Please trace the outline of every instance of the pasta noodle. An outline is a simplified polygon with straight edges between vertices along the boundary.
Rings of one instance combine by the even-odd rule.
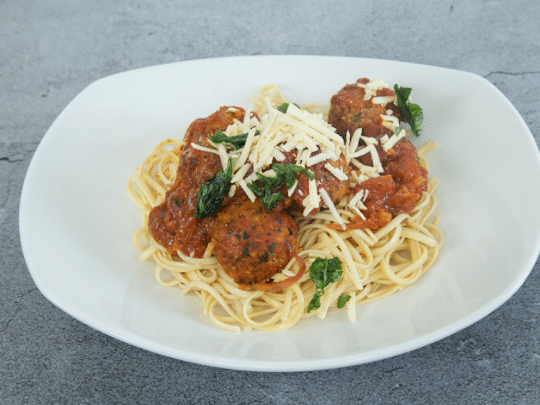
[[[174,256],[153,240],[148,231],[148,217],[151,209],[163,201],[168,187],[175,181],[182,141],[167,139],[158,144],[128,182],[127,190],[132,201],[142,212],[142,225],[133,233],[133,244],[140,252],[140,261],[154,260],[155,264],[155,280],[163,286],[179,288],[182,294],[192,293],[199,297],[204,307],[203,311],[217,327],[236,332],[243,330],[282,331],[292,327],[304,318],[314,316],[323,319],[337,307],[338,298],[344,294],[351,296],[344,310],[352,323],[356,320],[358,305],[387,297],[412,284],[432,267],[445,240],[439,226],[440,218],[435,215],[437,200],[435,192],[439,181],[430,177],[427,191],[409,214],[399,214],[380,230],[358,229],[343,230],[329,225],[337,223],[335,217],[329,210],[323,210],[314,215],[297,215],[295,219],[299,227],[298,242],[300,250],[298,255],[309,265],[318,257],[329,258],[338,257],[343,267],[343,275],[338,281],[329,285],[322,296],[320,308],[307,313],[306,308],[317,290],[307,270],[298,282],[281,291],[269,292],[244,290],[222,269],[212,251],[214,247],[210,242],[202,258],[190,257],[179,251]],[[264,86],[251,101],[255,112],[261,117],[275,107],[287,101],[276,86]],[[352,196],[347,196],[334,205],[335,210],[344,223],[349,223],[352,217],[359,215],[348,206]],[[275,282],[297,274],[300,264],[293,258],[282,271],[273,277]],[[417,150],[421,165],[427,169],[426,155],[437,146],[433,142],[428,142]],[[313,104],[302,108],[327,117],[327,108]],[[238,170],[247,156],[239,156]]]

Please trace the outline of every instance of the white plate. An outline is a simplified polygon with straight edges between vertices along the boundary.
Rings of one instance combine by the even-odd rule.
[[[298,56],[260,56],[199,60],[146,68],[118,74],[96,81],[79,94],[58,117],[44,137],[33,157],[23,186],[20,209],[20,234],[25,259],[36,285],[49,300],[75,318],[100,331],[128,343],[167,356],[191,362],[225,368],[264,371],[299,371],[349,366],[390,357],[430,344],[474,323],[500,306],[521,286],[531,270],[540,252],[540,162],[538,149],[527,126],[509,101],[489,82],[474,74],[414,64],[353,58]],[[217,329],[202,313],[200,301],[193,297],[182,297],[178,290],[158,286],[153,279],[153,264],[138,262],[138,253],[131,245],[131,234],[140,225],[140,213],[132,205],[125,190],[126,181],[157,142],[168,137],[181,137],[193,119],[207,116],[223,105],[249,106],[247,97],[266,83],[278,83],[292,102],[325,102],[344,85],[364,76],[412,88],[412,99],[424,108],[425,124],[419,143],[429,139],[438,142],[441,147],[430,156],[431,174],[441,179],[439,192],[441,221],[448,242],[433,269],[411,287],[386,299],[358,308],[359,320],[349,324],[344,311],[333,312],[324,322],[313,318],[300,322],[293,330],[277,333],[248,332],[230,333]]]

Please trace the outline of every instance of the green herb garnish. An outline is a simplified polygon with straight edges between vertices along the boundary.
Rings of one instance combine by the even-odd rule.
[[[276,178],[279,178],[281,183],[285,183],[289,190],[294,184],[296,177],[295,175],[299,173],[304,173],[310,180],[314,180],[315,178],[313,174],[303,167],[292,164],[281,164],[277,163],[272,165],[272,170],[277,174]]]
[[[324,294],[324,289],[331,283],[337,282],[340,278],[343,272],[341,263],[338,257],[335,257],[331,259],[317,257],[310,267],[309,272],[310,272],[310,276],[316,287],[315,293],[308,305],[307,312],[320,308],[321,304],[320,299]],[[350,298],[350,295],[348,299],[340,299],[343,304]],[[338,304],[339,306],[339,299]]]
[[[249,133],[244,133],[232,136],[228,136],[221,131],[216,131],[215,134],[209,136],[211,141],[216,144],[223,143],[228,143],[232,145],[236,150],[240,149],[244,147]],[[257,130],[254,135],[259,135],[261,131]]]
[[[285,114],[287,112],[289,105],[289,103],[284,103],[282,104],[276,108],[279,111]]]
[[[281,193],[272,190],[271,182],[267,181],[268,177],[257,173],[259,179],[251,182],[247,184],[248,187],[260,200],[267,212],[269,212],[271,208],[278,204],[284,197]]]
[[[346,304],[351,298],[351,297],[352,296],[343,294],[338,297],[337,306],[337,308],[343,308]]]
[[[292,164],[281,164],[277,163],[272,165],[272,169],[276,174],[276,176],[266,176],[256,172],[258,179],[249,183],[248,186],[261,201],[267,212],[285,197],[282,194],[276,190],[285,184],[288,189],[294,185],[297,173],[304,173],[309,179],[314,180],[314,175],[303,167]]]
[[[422,124],[423,120],[423,113],[421,108],[417,104],[409,103],[409,97],[412,90],[411,88],[400,87],[395,83],[394,88],[398,105],[399,108],[405,119],[409,124],[414,135],[419,136],[420,128]]]
[[[284,103],[277,107],[276,108],[277,110],[285,114],[287,113],[288,108],[290,104],[288,103]],[[292,103],[297,107],[300,108],[296,103]]]
[[[202,184],[199,190],[196,205],[196,212],[194,216],[197,218],[203,218],[212,214],[218,210],[226,195],[229,190],[233,172],[232,163],[232,159],[229,158],[226,171],[220,170],[210,179]]]

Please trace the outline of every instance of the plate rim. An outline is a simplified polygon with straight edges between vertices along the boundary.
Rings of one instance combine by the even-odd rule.
[[[78,93],[64,108],[45,133],[33,155],[24,178],[19,204],[19,233],[21,246],[26,265],[34,282],[42,294],[57,307],[86,325],[116,339],[136,347],[166,356],[193,363],[229,369],[248,371],[270,371],[274,372],[305,371],[345,367],[373,362],[403,354],[429,345],[468,327],[490,314],[510,299],[524,283],[532,271],[540,253],[540,231],[538,234],[533,253],[528,257],[527,264],[528,271],[519,272],[519,276],[499,294],[497,300],[492,300],[467,315],[435,331],[392,346],[390,351],[386,348],[357,353],[352,355],[318,359],[310,359],[289,361],[275,360],[264,361],[244,359],[234,359],[205,354],[193,354],[181,349],[176,349],[181,356],[171,356],[170,352],[158,347],[145,337],[139,338],[147,341],[147,345],[110,331],[106,326],[92,320],[68,307],[43,284],[35,269],[38,264],[34,263],[26,238],[28,227],[26,223],[27,196],[29,184],[28,179],[36,169],[37,161],[36,156],[40,156],[40,150],[51,135],[51,130],[55,128],[55,124],[69,109],[70,105],[95,84],[118,76],[140,71],[156,69],[184,64],[203,63],[217,63],[221,60],[229,60],[277,58],[290,59],[352,59],[358,61],[373,61],[398,65],[403,64],[443,70],[474,76],[496,90],[521,121],[522,125],[528,132],[529,140],[536,148],[536,159],[540,163],[540,154],[535,140],[529,128],[515,107],[499,89],[486,79],[474,73],[442,67],[390,60],[341,56],[309,55],[245,55],[191,60],[144,67],[112,74],[101,78],[91,83]]]

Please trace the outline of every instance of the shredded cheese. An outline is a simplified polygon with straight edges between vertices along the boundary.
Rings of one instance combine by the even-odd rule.
[[[307,159],[306,166],[312,166],[316,164],[320,163],[332,157],[332,156],[323,152],[319,154],[314,156]]]
[[[246,181],[242,179],[238,183],[251,201],[251,202],[255,202],[256,198],[256,196],[247,185]]]
[[[373,97],[371,101],[375,104],[380,104],[384,106],[389,103],[394,101],[396,97],[392,96],[376,96],[378,97]]]
[[[396,143],[406,135],[406,131],[402,129],[399,133],[400,134],[393,134],[387,141],[383,143],[383,149],[386,151],[390,150]]]
[[[218,151],[220,159],[222,164],[223,170],[226,170],[229,158],[224,144],[222,143],[221,142],[218,146]]]
[[[362,174],[366,175],[368,177],[378,177],[379,175],[377,168],[370,166],[365,165],[355,159],[351,159],[351,163],[355,166],[360,170]]]
[[[354,133],[351,139],[349,148],[350,152],[354,152],[358,147],[360,139],[362,135],[362,128],[358,128]]]
[[[356,206],[359,202],[361,203],[364,198],[364,189],[363,189],[356,193],[348,204],[350,206]]]
[[[251,147],[255,139],[255,134],[257,130],[257,127],[253,127],[248,133],[247,139],[239,159],[237,161],[234,166],[233,170],[237,170],[245,164],[249,155]]]
[[[237,186],[236,184],[232,184],[229,190],[228,196],[232,198],[234,195],[236,191]]]
[[[243,148],[235,150],[223,144],[211,145],[215,148],[208,148],[193,144],[194,148],[219,155],[222,164],[225,170],[229,159],[233,159],[233,174],[229,195],[233,196],[239,186],[253,203],[257,197],[247,185],[257,179],[257,172],[266,176],[277,176],[271,168],[272,163],[284,161],[287,153],[292,153],[296,165],[306,168],[322,163],[325,169],[338,180],[360,183],[369,178],[379,176],[383,169],[375,145],[379,144],[376,138],[363,136],[361,127],[352,134],[348,133],[345,141],[320,113],[311,113],[290,104],[285,114],[275,108],[269,98],[264,97],[263,110],[258,119],[250,116],[252,106],[246,113],[242,122],[235,122],[224,131],[227,136],[232,136],[247,132],[246,142]],[[319,186],[316,180],[309,180],[307,194],[298,189],[298,180],[287,192],[289,197],[296,193],[302,197],[303,213],[306,217],[314,210],[323,206],[327,207],[337,223],[343,226],[344,222],[327,191]],[[388,86],[379,78],[359,87],[363,87],[374,103],[384,105],[394,101],[394,97],[376,96],[377,91]],[[361,191],[354,196],[346,206],[361,215],[360,210],[366,209],[362,201],[368,193]],[[346,160],[358,169],[351,173],[350,179],[338,165],[334,166],[331,162],[337,161],[343,153]],[[381,138],[382,146],[390,148],[398,141],[397,136]],[[388,122],[395,127],[400,123],[391,114],[391,110],[387,110],[388,115],[383,115],[383,122]],[[369,153],[373,162],[373,166],[366,166],[356,159]],[[346,200],[339,205],[345,207]]]
[[[336,208],[329,195],[325,189],[321,188],[319,192],[325,204],[329,209],[332,215],[338,224],[339,223],[344,229],[345,224],[343,220],[339,214]]]
[[[191,143],[191,146],[195,149],[219,155],[219,151],[215,149],[204,147],[195,143]]]
[[[338,179],[344,181],[348,180],[348,176],[340,169],[333,166],[329,163],[326,163],[324,167]]]
[[[243,179],[251,167],[251,164],[247,163],[246,163],[235,173],[231,181],[233,184],[238,182]]]

